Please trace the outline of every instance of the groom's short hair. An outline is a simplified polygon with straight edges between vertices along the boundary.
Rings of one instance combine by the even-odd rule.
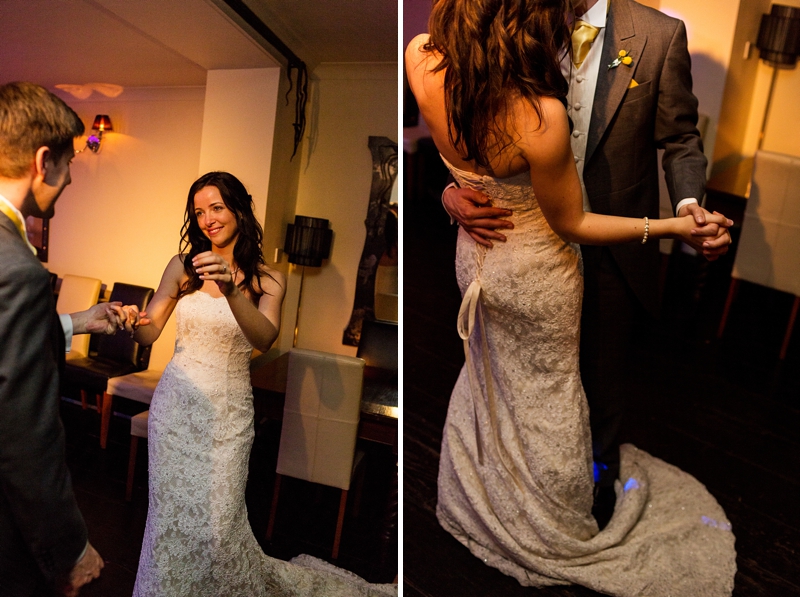
[[[55,161],[59,161],[66,151],[72,147],[74,138],[83,134],[85,127],[76,113],[62,100],[41,86],[26,82],[13,82],[0,86],[0,176],[13,179],[22,177],[28,169],[38,149],[43,146],[49,147]]]

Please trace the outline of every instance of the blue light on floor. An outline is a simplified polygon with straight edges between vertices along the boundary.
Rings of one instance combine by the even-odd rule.
[[[593,465],[593,474],[595,483],[599,482],[601,473],[601,471],[604,471],[608,469],[608,466],[602,463],[594,462]]]
[[[714,528],[718,528],[725,531],[731,531],[732,529],[731,524],[727,522],[719,522],[709,517],[705,516],[701,516],[701,521],[708,526]]]
[[[629,478],[624,487],[624,491],[626,492],[632,489],[637,489],[639,488],[639,484],[635,478],[631,477],[632,478]]]

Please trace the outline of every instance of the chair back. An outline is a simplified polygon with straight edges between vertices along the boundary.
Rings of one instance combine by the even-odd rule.
[[[136,366],[137,370],[146,370],[149,363],[150,347],[140,347],[127,333],[118,333],[112,336],[102,336],[98,342],[98,357],[120,362],[128,362]],[[145,310],[155,291],[151,288],[116,282],[113,288],[108,302],[119,301],[124,305],[135,305],[141,310]]]
[[[747,203],[733,269],[732,277],[800,296],[800,158],[773,152],[759,151],[755,155],[750,194]]]
[[[350,485],[360,413],[360,407],[363,379],[364,361],[358,358],[302,349],[292,349],[289,354],[287,386],[276,473],[347,490]]]
[[[101,280],[82,276],[64,275],[60,288],[57,301],[57,310],[59,314],[66,314],[84,311],[97,304],[101,287]],[[68,354],[68,359],[82,358],[87,357],[89,353],[90,334],[82,334],[80,335],[73,335],[70,352]]]
[[[365,360],[367,366],[397,372],[398,368],[398,324],[384,321],[366,320],[362,321],[362,329],[357,352],[357,356]]]

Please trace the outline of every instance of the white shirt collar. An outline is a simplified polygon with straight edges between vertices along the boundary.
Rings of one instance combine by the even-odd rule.
[[[23,230],[27,235],[26,223],[26,219],[18,209],[8,200],[4,196],[0,194],[0,200],[4,203],[11,209],[13,213],[15,213],[22,223]]]
[[[580,17],[580,19],[598,28],[604,28],[606,24],[608,2],[603,0],[598,0],[595,5]]]

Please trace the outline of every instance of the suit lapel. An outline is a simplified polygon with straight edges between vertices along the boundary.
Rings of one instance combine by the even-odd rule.
[[[644,34],[636,34],[628,0],[611,0],[606,25],[606,29],[587,141],[586,164],[591,159],[608,126],[622,101],[633,76],[636,64],[640,60],[647,40]],[[634,61],[633,68],[621,65],[612,69],[607,68],[618,56],[620,50],[626,50]]]

